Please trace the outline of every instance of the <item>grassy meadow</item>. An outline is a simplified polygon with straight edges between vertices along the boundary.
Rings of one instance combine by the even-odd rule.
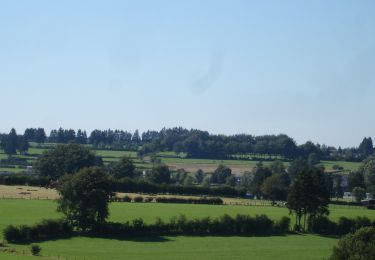
[[[92,259],[96,260],[103,259],[179,259],[270,259],[287,259],[291,260],[296,259],[322,259],[329,256],[331,251],[338,239],[327,238],[311,235],[289,235],[287,236],[259,237],[190,237],[186,236],[168,237],[137,237],[130,239],[107,239],[99,238],[79,237],[39,243],[42,249],[42,255],[54,260],[58,256],[62,259]],[[20,252],[28,250],[28,246],[14,246]]]
[[[185,259],[299,259],[322,259],[330,254],[333,245],[337,243],[337,239],[311,235],[288,235],[286,236],[256,237],[191,237],[187,236],[165,237],[137,237],[125,239],[110,239],[83,237],[77,237],[39,243],[42,248],[42,255],[48,259],[54,259],[58,256],[62,259]],[[259,214],[265,214],[274,219],[278,219],[282,216],[288,216],[287,208],[267,206],[210,205],[172,204],[146,203],[125,203],[118,202],[110,204],[110,216],[108,220],[122,222],[136,218],[142,218],[149,223],[154,221],[158,216],[165,220],[183,213],[189,218],[209,216],[216,217],[225,214],[234,215],[238,213],[254,215]],[[56,201],[50,200],[4,199],[0,199],[0,231],[10,224],[18,225],[25,224],[33,224],[44,218],[58,218],[63,216],[56,211]],[[375,212],[359,207],[337,206],[331,206],[330,218],[337,220],[341,216],[353,217],[364,216],[375,219]],[[0,253],[0,259],[32,259],[36,257],[24,257],[21,253],[29,254],[29,245],[15,245],[11,244],[10,247],[16,249],[16,253]]]

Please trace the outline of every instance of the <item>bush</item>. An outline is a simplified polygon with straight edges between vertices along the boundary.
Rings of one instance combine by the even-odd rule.
[[[139,196],[133,198],[133,202],[143,202],[143,197]]]
[[[371,227],[366,227],[358,230],[354,233],[352,233],[344,237],[339,241],[337,246],[334,247],[333,252],[330,258],[332,260],[357,259],[367,259],[369,260],[374,259],[375,253],[375,228]]]
[[[40,246],[35,244],[36,245],[31,245],[31,251],[32,255],[38,255],[41,251],[41,250]]]
[[[308,230],[310,230],[310,232],[321,234],[325,234],[327,235],[332,234],[336,234],[338,229],[337,224],[334,222],[330,220],[325,216],[318,216],[313,219],[309,218],[308,225]]]
[[[276,221],[274,225],[276,229],[277,230],[281,233],[285,233],[289,231],[290,225],[290,218],[289,218],[285,216],[284,216],[278,221]]]
[[[207,197],[201,198],[191,198],[173,197],[156,197],[155,201],[159,203],[179,203],[198,204],[204,204],[219,205],[223,204],[223,200],[220,198],[205,198]]]
[[[9,241],[7,242],[12,242],[21,240],[20,232],[18,228],[12,225],[8,225],[4,230],[3,233],[5,240]]]
[[[126,196],[125,195],[122,199],[123,202],[131,202],[132,199],[130,198],[132,197]]]
[[[322,234],[327,235],[344,235],[353,232],[360,229],[360,228],[373,226],[375,228],[375,221],[371,223],[371,220],[366,217],[359,217],[350,219],[345,217],[340,217],[338,223],[334,222],[330,220],[325,216],[319,216],[313,219],[314,220],[309,219],[309,230],[314,233]]]
[[[18,227],[11,225],[7,226],[3,231],[5,239],[9,242],[17,243],[22,242],[27,242],[39,240],[46,240],[52,238],[63,237],[67,236],[72,235],[73,231],[72,226],[63,220],[43,220],[43,221],[34,225],[30,226],[22,225]]]
[[[212,219],[208,217],[200,219],[188,219],[183,215],[171,218],[168,223],[158,218],[154,224],[145,224],[142,219],[136,219],[131,222],[121,223],[105,223],[97,226],[93,231],[96,235],[107,236],[138,235],[140,234],[145,235],[265,235],[285,233],[288,232],[289,228],[290,218],[284,217],[276,222],[263,215],[253,217],[245,215],[238,215],[234,217],[227,215],[218,218]]]
[[[246,190],[242,188],[241,189],[235,188],[228,186],[221,186],[212,188],[193,185],[165,185],[155,184],[145,181],[138,181],[128,178],[124,178],[120,180],[112,179],[111,182],[111,190],[115,192],[122,192],[126,193],[129,192],[133,193],[135,192],[148,193],[157,194],[155,193],[164,194],[193,195],[225,196],[228,197],[244,197],[246,194]]]

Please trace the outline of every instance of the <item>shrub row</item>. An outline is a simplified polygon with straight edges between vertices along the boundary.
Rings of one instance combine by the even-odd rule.
[[[234,217],[227,215],[217,218],[212,219],[208,217],[200,219],[194,219],[188,220],[183,214],[178,217],[175,217],[166,222],[158,218],[156,222],[152,224],[147,224],[141,219],[136,219],[131,222],[119,223],[108,222],[97,226],[93,229],[93,234],[101,236],[115,236],[138,235],[262,235],[283,234],[289,231],[290,221],[289,217],[284,217],[277,221],[270,220],[266,215],[258,215],[254,217],[243,215],[238,215]]]
[[[188,220],[183,214],[178,217],[171,218],[167,223],[159,218],[152,224],[147,224],[141,219],[135,219],[131,222],[121,223],[108,222],[95,226],[91,232],[92,235],[109,237],[135,235],[264,235],[283,234],[289,231],[290,221],[289,217],[283,217],[278,221],[274,221],[270,219],[265,215],[258,215],[254,217],[246,215],[238,215],[234,217],[227,215],[217,218],[212,219],[209,217]],[[65,237],[73,235],[73,227],[63,220],[45,220],[33,226],[24,225],[17,227],[11,225],[6,227],[4,231],[4,238],[9,242],[16,243],[38,241]]]
[[[19,174],[12,174],[8,175],[4,175],[0,176],[0,184],[5,185],[21,185],[40,186],[46,186],[50,183],[50,179],[46,177],[32,176],[23,175]]]
[[[117,192],[132,193],[136,192],[160,194],[167,194],[190,195],[204,195],[215,196],[238,197],[245,197],[246,193],[245,189],[241,189],[235,188],[229,186],[207,187],[197,186],[165,185],[167,184],[162,185],[150,183],[145,181],[138,181],[127,178],[120,180],[111,180],[111,185],[112,191]]]
[[[17,227],[12,225],[6,227],[3,232],[5,240],[16,243],[23,242],[28,242],[33,241],[44,240],[72,235],[73,231],[72,226],[63,220],[44,220],[41,222],[31,226],[23,225]]]
[[[208,187],[196,186],[167,185],[167,184],[162,185],[150,183],[145,181],[138,181],[128,178],[120,180],[111,180],[110,183],[112,191],[115,192],[134,193],[139,192],[143,193],[164,194],[189,195],[203,195],[214,196],[237,197],[244,197],[246,193],[245,189],[234,188],[229,186]],[[5,176],[0,176],[0,184],[5,185],[21,185],[44,186],[48,186],[51,180],[47,177],[36,176],[18,175],[12,174]]]
[[[344,201],[332,200],[331,199],[330,204],[339,205],[355,206],[362,206],[362,203],[361,202],[349,201]]]
[[[176,203],[197,204],[205,204],[216,205],[220,205],[224,204],[222,199],[217,197],[209,198],[205,197],[199,198],[194,198],[172,197],[147,197],[137,196],[132,199],[132,198],[128,196],[125,196],[121,198],[115,197],[111,199],[111,202],[152,202],[154,201],[158,203]]]
[[[349,218],[345,217],[340,217],[339,221],[337,222],[332,221],[325,216],[320,216],[313,219],[314,220],[309,220],[309,230],[315,233],[327,235],[337,235],[341,236],[355,231],[361,228],[370,226],[375,227],[375,220],[373,221],[366,217]]]
[[[13,157],[9,157],[11,158],[6,158],[0,159],[0,164],[3,165],[21,165],[25,166],[29,163],[27,163],[27,159],[23,158]]]
[[[157,202],[162,203],[179,203],[198,204],[206,204],[217,205],[221,205],[223,204],[223,200],[220,198],[188,198],[168,197],[158,197],[154,200]]]

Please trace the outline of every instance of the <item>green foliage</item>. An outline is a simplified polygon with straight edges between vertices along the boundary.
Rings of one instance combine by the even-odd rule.
[[[171,181],[171,174],[168,166],[166,165],[157,165],[152,168],[152,170],[147,175],[148,181],[149,179],[152,183],[159,184],[169,184]]]
[[[114,178],[119,179],[127,177],[129,178],[133,178],[135,175],[135,165],[134,165],[132,160],[127,156],[123,156],[125,157],[120,158],[120,160],[112,164],[112,165],[109,170],[109,172]]]
[[[274,174],[271,176],[265,179],[261,187],[261,191],[264,196],[272,201],[281,200],[285,201],[287,197],[287,192],[289,184],[288,181],[288,177],[286,173],[280,174],[281,173],[277,174]]]
[[[360,201],[366,198],[366,190],[363,188],[359,187],[355,187],[352,192],[352,194],[355,198],[356,202],[362,202]]]
[[[139,181],[127,178],[119,180],[110,179],[110,184],[112,192],[123,192],[125,193],[130,192],[153,193],[167,193],[171,194],[192,195],[205,195],[216,196],[239,197],[243,197],[245,194],[245,190],[241,188],[236,188],[225,185],[217,186],[216,187],[192,185],[177,185],[159,184],[148,182],[143,180]],[[147,177],[148,177],[149,181],[152,177],[150,172]],[[209,175],[204,179],[209,181]]]
[[[365,187],[365,182],[363,173],[360,171],[354,171],[356,172],[351,172],[348,176],[348,187],[347,187],[349,191],[351,191],[356,187],[366,188]]]
[[[73,229],[71,225],[64,220],[42,220],[42,221],[31,226],[23,225],[17,227],[12,225],[8,225],[3,231],[4,238],[9,242],[17,243],[22,242],[27,242],[39,240],[45,240],[67,236],[72,235]]]
[[[253,171],[253,176],[249,189],[250,193],[257,196],[258,197],[260,197],[262,193],[261,188],[264,181],[264,180],[272,175],[272,173],[269,169],[269,168],[262,166],[264,165],[260,162],[259,162],[256,167]]]
[[[253,180],[254,174],[253,176],[252,172],[246,171],[242,176],[240,185],[245,189],[246,189],[247,192],[250,192],[251,186],[251,184]]]
[[[110,185],[106,177],[98,167],[93,167],[91,168],[85,168],[79,171],[77,174],[69,176],[65,176],[58,190],[60,197],[58,201],[58,210],[64,213],[68,221],[74,226],[83,230],[90,229],[96,224],[104,222],[108,216],[109,213],[108,208],[108,201],[111,195]]]
[[[133,198],[133,201],[139,203],[139,202],[143,202],[143,197],[141,196],[137,196]]]
[[[236,186],[237,179],[235,179],[237,178],[233,175],[229,176],[226,178],[226,180],[225,184],[232,187]]]
[[[362,158],[366,158],[374,153],[374,149],[373,144],[371,137],[365,138],[367,137],[365,137],[358,147],[358,151],[360,155]]]
[[[316,217],[309,219],[309,230],[314,233],[322,234],[327,235],[336,235],[340,236],[355,232],[359,229],[365,227],[375,227],[375,220],[371,221],[368,217],[356,217],[354,218],[340,217],[337,223],[324,216],[316,216]]]
[[[199,185],[200,184],[202,183],[205,176],[205,175],[202,169],[198,169],[196,173],[195,174],[196,181]]]
[[[232,175],[232,172],[230,168],[224,165],[220,164],[214,172],[211,177],[211,182],[214,183],[223,184],[225,183],[227,178]]]
[[[365,181],[365,183],[370,192],[374,195],[375,195],[375,189],[372,187],[375,187],[375,155],[366,159],[362,164],[360,168],[360,172],[363,173]]]
[[[122,223],[108,223],[108,222],[95,226],[94,233],[106,236],[119,236],[132,234],[153,235],[259,235],[284,234],[289,231],[289,225],[290,221],[286,216],[276,222],[270,219],[265,215],[257,215],[253,217],[246,215],[241,215],[239,214],[234,217],[227,215],[212,219],[208,217],[200,219],[187,219],[185,215],[181,215],[178,217],[172,217],[169,222],[165,222],[158,219],[154,224],[147,224],[141,219],[135,219],[131,222]]]
[[[173,197],[158,197],[154,200],[157,202],[162,203],[180,203],[199,204],[206,204],[217,205],[221,205],[223,204],[223,200],[220,198],[198,198],[200,199],[193,198]]]
[[[38,158],[35,164],[35,169],[43,176],[48,176],[53,179],[57,179],[65,174],[71,174],[75,173],[81,169],[86,167],[97,166],[102,165],[101,159],[98,159],[92,151],[82,145],[76,144],[60,144],[52,149],[44,151],[42,155]]]
[[[371,260],[375,259],[375,228],[371,227],[366,227],[358,230],[354,233],[348,235],[344,237],[339,241],[337,246],[334,247],[333,252],[330,258],[332,260]]]
[[[1,143],[1,147],[4,151],[6,154],[11,155],[16,154],[17,149],[19,144],[18,139],[18,137],[15,129],[13,128],[12,128],[9,134],[2,137]]]
[[[31,251],[32,255],[39,255],[39,254],[41,251],[41,247],[39,245],[35,244],[31,245]]]
[[[315,153],[310,153],[308,157],[308,160],[307,161],[310,166],[313,166],[319,164],[320,162],[318,155]]]
[[[292,180],[293,180],[302,172],[306,171],[309,167],[307,161],[300,157],[296,159],[291,162],[288,168],[288,173],[291,179]]]
[[[271,169],[272,174],[280,174],[285,173],[285,166],[283,162],[279,160],[275,160],[277,161],[273,161],[269,166],[270,171]]]
[[[296,228],[299,229],[301,228],[301,219],[304,215],[305,219],[303,228],[305,231],[306,218],[308,214],[312,220],[316,216],[322,215],[326,215],[329,213],[328,208],[330,197],[330,193],[327,188],[326,179],[324,173],[321,169],[311,168],[302,172],[295,178],[294,182],[289,190],[287,205],[290,211],[296,213]]]

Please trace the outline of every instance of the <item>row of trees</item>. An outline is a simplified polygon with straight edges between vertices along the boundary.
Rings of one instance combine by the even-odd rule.
[[[199,169],[194,175],[188,173],[182,169],[172,172],[167,165],[159,164],[155,164],[153,168],[144,173],[136,169],[132,159],[128,157],[124,157],[117,161],[104,166],[101,158],[96,156],[94,152],[88,148],[84,146],[76,144],[68,144],[66,145],[58,145],[54,148],[45,151],[37,160],[34,167],[41,176],[49,177],[55,181],[65,174],[72,174],[85,167],[99,166],[116,181],[125,178],[136,180],[147,181],[156,184],[172,185],[171,184],[187,186],[197,184],[207,187],[213,184],[216,185],[241,186],[254,196],[267,198],[271,200],[286,200],[290,186],[302,172],[314,171],[316,176],[319,173],[324,179],[324,185],[328,191],[329,196],[339,198],[343,196],[343,192],[361,188],[368,192],[375,194],[375,156],[371,157],[365,160],[360,170],[349,174],[347,180],[347,187],[343,186],[342,175],[325,173],[323,169],[315,166],[302,158],[298,158],[290,163],[287,169],[282,161],[275,161],[266,166],[261,162],[251,171],[244,173],[240,180],[233,175],[231,169],[224,165],[219,165],[215,171],[211,173],[205,173]]]
[[[4,134],[0,136],[1,140],[0,141],[0,147],[6,154],[11,155],[16,154],[18,150],[21,153],[25,153],[29,148],[29,144],[28,139],[21,135],[17,135],[16,130],[12,128],[9,134]]]
[[[173,151],[177,153],[183,152],[187,154],[187,157],[196,158],[244,158],[252,155],[257,157],[261,156],[265,159],[271,156],[280,156],[286,159],[291,159],[303,156],[306,160],[310,155],[317,160],[325,159],[325,160],[361,161],[374,153],[374,147],[371,137],[364,138],[357,148],[337,148],[330,146],[315,144],[309,141],[304,144],[299,145],[290,137],[284,134],[276,135],[253,136],[247,134],[229,135],[215,135],[204,131],[193,129],[189,130],[181,127],[165,128],[159,131],[147,131],[140,134],[138,130],[133,133],[121,130],[93,130],[89,135],[83,130],[64,129],[62,128],[52,130],[48,138],[43,128],[29,128],[25,130],[23,136],[26,140],[41,143],[46,141],[54,143],[68,143],[73,142],[81,144],[91,144],[97,147],[103,147],[117,149],[126,149],[137,150],[141,144],[139,154],[142,156],[146,154],[162,151]]]

